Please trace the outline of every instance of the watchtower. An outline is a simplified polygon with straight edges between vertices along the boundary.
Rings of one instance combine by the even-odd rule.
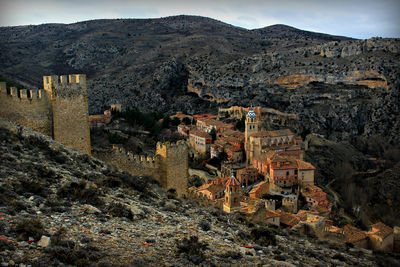
[[[50,76],[44,76],[43,81],[44,89],[50,97],[51,101],[53,119],[52,124],[52,134],[54,139],[65,145],[76,149],[82,152],[89,154],[91,153],[90,142],[90,134],[88,112],[88,102],[86,80],[86,74],[72,74],[67,76],[65,75],[59,77],[54,75]]]
[[[178,195],[179,196],[186,195],[188,186],[188,148],[187,144],[183,141],[179,141],[176,143],[157,143],[156,151],[156,155],[159,155],[159,162],[160,182],[161,186],[167,190],[171,189],[175,189]]]

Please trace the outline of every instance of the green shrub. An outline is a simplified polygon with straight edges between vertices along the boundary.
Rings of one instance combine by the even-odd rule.
[[[130,209],[128,208],[124,205],[120,203],[118,203],[114,202],[110,204],[107,209],[108,214],[109,214],[116,217],[125,217],[131,220],[133,219],[133,215]]]
[[[118,134],[114,133],[113,133],[108,135],[108,139],[111,144],[124,144],[126,141],[127,140],[121,137]]]
[[[186,237],[181,240],[177,240],[176,242],[179,254],[183,254],[182,253],[186,254],[188,260],[194,263],[195,264],[199,264],[204,261],[204,251],[208,248],[208,244],[203,241],[203,242],[199,241],[197,236],[191,236],[188,238]]]
[[[104,203],[99,199],[100,191],[90,187],[87,187],[87,183],[83,181],[79,182],[72,182],[68,184],[63,186],[58,190],[57,195],[60,197],[67,198],[72,200],[76,200],[95,205],[99,205]]]
[[[264,246],[272,245],[276,245],[275,231],[269,228],[265,227],[255,227],[251,229],[250,234],[251,238],[258,244]]]
[[[168,190],[167,193],[167,198],[170,199],[177,199],[178,197],[176,190],[173,188],[172,188]]]
[[[27,218],[29,219],[24,219],[17,222],[15,230],[24,240],[26,240],[30,237],[32,237],[36,240],[40,239],[42,235],[46,234],[45,229],[44,231],[44,226],[41,220],[36,218]]]
[[[208,231],[212,228],[211,227],[209,222],[205,220],[201,220],[199,223],[199,227],[204,231]]]

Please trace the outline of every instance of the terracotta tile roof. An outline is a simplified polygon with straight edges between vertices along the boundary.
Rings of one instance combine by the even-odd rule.
[[[276,155],[271,159],[271,169],[283,170],[288,169],[297,169],[297,165],[295,160],[288,158],[283,157]]]
[[[307,219],[308,214],[316,215],[316,212],[308,210],[299,210],[297,214],[297,217],[302,221],[306,221]]]
[[[280,223],[286,225],[290,227],[292,227],[300,222],[300,219],[295,215],[291,213],[284,212],[279,210],[278,212],[280,211]]]
[[[315,208],[316,212],[317,211],[319,212],[317,213],[324,214],[328,212],[329,212],[328,208],[324,207],[326,206],[321,205],[317,205]]]
[[[346,238],[347,242],[353,243],[356,242],[360,241],[367,238],[367,235],[363,231],[358,229],[354,227],[349,224],[348,224],[343,227],[343,232]]]
[[[276,212],[269,209],[266,209],[266,219],[278,217],[281,217],[279,216],[281,215]]]
[[[211,186],[212,184],[212,182],[209,182],[211,183],[207,183],[202,185],[198,188],[198,191],[204,190]]]
[[[195,118],[197,119],[200,118],[216,118],[217,116],[218,115],[210,114],[199,114],[191,116]]]
[[[341,233],[342,231],[342,229],[338,227],[332,226],[327,226],[327,230],[330,232],[337,233]]]
[[[226,185],[233,186],[240,186],[240,184],[238,180],[234,177],[230,177],[226,183]]]
[[[316,168],[311,164],[307,162],[300,160],[296,160],[297,166],[298,169],[303,170],[315,170]]]
[[[294,135],[292,131],[289,129],[281,129],[282,130],[265,131],[270,135],[268,136],[274,137],[285,136]]]
[[[279,130],[263,131],[260,131],[251,135],[251,136],[256,137],[280,137],[294,135],[294,133],[289,129],[283,129]]]
[[[277,155],[277,152],[273,150],[269,150],[265,153],[265,157],[269,159],[273,158],[274,155]]]
[[[302,151],[299,145],[291,145],[285,149],[287,150],[285,151],[300,151],[300,152]]]
[[[219,192],[223,191],[225,187],[222,185],[211,184],[211,185],[203,189],[198,188],[200,189],[197,191],[208,191],[212,193],[213,194],[219,193]]]
[[[190,135],[199,136],[197,137],[207,138],[211,139],[211,137],[208,133],[194,130],[190,132]]]
[[[371,228],[372,228],[370,232],[367,233],[370,234],[376,235],[383,239],[387,237],[388,236],[393,233],[393,228],[390,227],[381,222],[379,222],[377,223],[372,225]]]

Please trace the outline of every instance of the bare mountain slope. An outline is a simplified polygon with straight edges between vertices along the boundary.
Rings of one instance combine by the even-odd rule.
[[[232,26],[209,18],[190,16],[177,16],[159,19],[133,19],[85,21],[73,24],[49,24],[34,26],[4,27],[0,29],[0,75],[13,79],[28,86],[41,87],[41,76],[49,74],[88,73],[89,105],[91,113],[100,112],[114,102],[122,103],[125,108],[136,107],[145,110],[158,110],[171,113],[178,110],[190,113],[216,111],[218,106],[241,105],[259,105],[273,107],[281,111],[300,114],[300,120],[295,128],[299,132],[310,131],[322,134],[333,140],[342,140],[354,135],[370,136],[376,134],[388,135],[391,141],[400,142],[395,130],[399,128],[399,81],[400,43],[398,39],[381,39],[359,40],[304,31],[283,25],[277,25],[255,30],[248,30]]]

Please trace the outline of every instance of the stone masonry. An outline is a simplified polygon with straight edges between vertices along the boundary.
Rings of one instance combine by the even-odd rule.
[[[23,89],[19,90],[13,87],[7,90],[5,83],[0,83],[0,116],[7,118],[41,133],[52,137],[56,141],[85,153],[91,154],[90,137],[86,80],[86,75],[82,74],[74,74],[66,76],[43,76],[44,90],[29,90]]]
[[[156,155],[153,157],[138,156],[126,151],[122,148],[115,146],[111,150],[94,150],[92,155],[100,159],[114,165],[118,168],[132,174],[130,175],[150,176],[157,180],[163,188],[167,190],[171,189],[175,189],[178,195],[178,196],[187,195],[188,179],[188,145],[183,141],[179,141],[176,143],[157,143],[156,150]]]

